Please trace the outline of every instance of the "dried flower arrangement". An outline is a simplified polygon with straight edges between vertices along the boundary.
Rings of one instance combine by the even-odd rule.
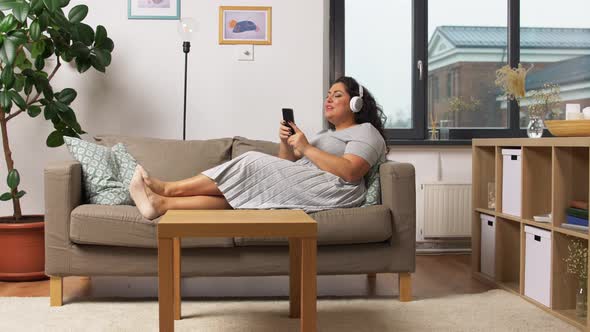
[[[507,64],[496,71],[496,77],[495,84],[502,88],[507,98],[511,100],[516,100],[520,105],[522,100],[526,95],[526,87],[525,85],[527,73],[533,68],[532,64],[528,69],[519,64],[517,68],[512,68]],[[535,116],[543,118],[561,103],[560,92],[560,85],[551,83],[545,83],[541,89],[529,91],[529,96],[530,102],[527,106],[528,111],[530,116]]]
[[[561,103],[560,92],[560,86],[557,84],[545,83],[542,89],[536,90],[531,91],[531,103],[528,107],[529,114],[532,116],[538,116],[543,118]]]
[[[587,280],[588,272],[587,266],[588,262],[588,248],[584,244],[582,240],[578,239],[572,239],[568,245],[568,250],[569,254],[564,260],[568,273],[577,275],[581,280]]]
[[[508,65],[506,65],[497,70],[496,71],[496,77],[495,84],[503,89],[505,93],[507,98],[511,100],[515,100],[520,103],[520,100],[525,96],[526,92],[525,82],[526,80],[526,75],[533,67],[533,65],[527,69],[522,66],[520,63],[517,68],[513,68]]]

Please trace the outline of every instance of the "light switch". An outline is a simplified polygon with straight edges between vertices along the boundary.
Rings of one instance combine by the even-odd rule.
[[[236,45],[236,56],[238,61],[252,61],[254,60],[253,49],[253,45]]]

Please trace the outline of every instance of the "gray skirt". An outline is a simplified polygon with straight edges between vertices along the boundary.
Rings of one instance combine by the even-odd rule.
[[[347,182],[335,175],[320,169],[305,157],[294,162],[259,152],[251,151],[201,173],[216,182],[220,190],[231,206],[235,209],[301,209],[307,212],[314,212],[328,209],[358,207],[364,202],[366,192],[363,179],[356,183]]]

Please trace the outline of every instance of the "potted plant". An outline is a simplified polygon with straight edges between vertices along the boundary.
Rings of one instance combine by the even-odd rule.
[[[20,176],[14,164],[7,130],[9,121],[18,116],[28,116],[34,118],[43,113],[44,118],[53,124],[54,131],[50,133],[46,141],[48,147],[57,147],[64,144],[63,136],[78,137],[84,133],[71,106],[77,95],[73,88],[65,88],[58,91],[51,86],[51,81],[64,62],[74,62],[78,72],[82,73],[91,68],[104,72],[110,64],[114,43],[107,35],[106,29],[100,25],[95,29],[82,22],[88,14],[87,5],[77,5],[65,13],[63,8],[69,5],[70,0],[0,0],[0,126],[4,153],[7,169],[7,192],[0,194],[0,201],[12,201],[13,215],[0,218],[0,280],[31,280],[44,278],[44,215],[22,215],[20,200],[27,192],[19,190]],[[51,59],[55,59],[51,66],[46,63]]]

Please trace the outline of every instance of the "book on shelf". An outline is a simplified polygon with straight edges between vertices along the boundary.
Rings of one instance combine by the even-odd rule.
[[[588,202],[574,200],[570,202],[570,207],[587,210],[589,209]]]
[[[566,214],[569,215],[579,218],[584,219],[588,219],[588,210],[575,208],[574,208],[571,207],[566,209]]]
[[[567,224],[570,224],[584,226],[588,226],[589,224],[589,223],[588,219],[584,219],[575,217],[567,214],[566,219]]]
[[[538,222],[549,223],[552,221],[552,217],[550,213],[548,214],[546,214],[537,216],[533,216],[534,221]]]
[[[561,227],[569,229],[577,230],[588,231],[589,227],[588,226],[584,226],[572,224],[563,223],[565,224],[561,224]]]

